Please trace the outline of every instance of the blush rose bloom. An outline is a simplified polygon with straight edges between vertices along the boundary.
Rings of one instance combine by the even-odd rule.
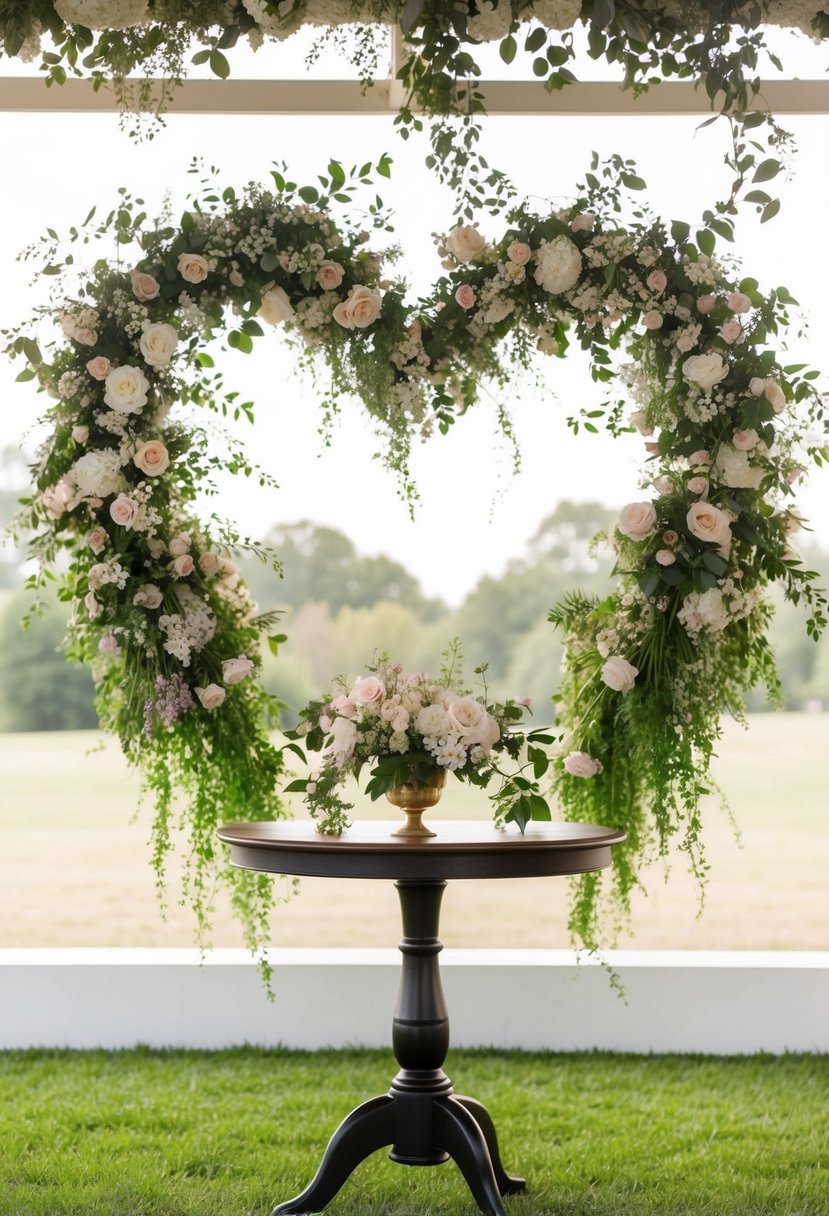
[[[708,489],[709,483],[707,478],[700,476],[696,476],[688,480],[687,487],[690,492],[697,495],[702,495],[706,493]]]
[[[642,540],[651,535],[656,525],[657,519],[657,512],[650,502],[637,502],[628,504],[623,508],[619,515],[616,526],[623,535],[633,540]]]
[[[384,684],[376,676],[368,675],[357,679],[349,693],[349,700],[356,706],[361,707],[378,708],[386,696],[386,690]]]
[[[185,281],[192,284],[202,283],[207,278],[209,271],[209,265],[206,259],[199,253],[180,253],[178,260],[178,272]]]
[[[757,431],[752,428],[741,430],[734,433],[732,439],[732,446],[739,451],[749,451],[757,445],[759,438]]]
[[[207,710],[212,710],[221,706],[226,697],[225,689],[215,683],[211,683],[204,687],[196,687],[194,690],[203,708]]]
[[[180,556],[189,552],[192,541],[189,534],[177,534],[171,540],[169,544],[169,552],[172,557]]]
[[[711,503],[697,502],[690,507],[686,516],[686,525],[691,535],[700,540],[716,544],[727,551],[730,546],[732,537],[730,523],[725,513]]]
[[[646,412],[643,408],[633,412],[629,418],[629,424],[635,428],[642,436],[647,437],[653,435],[654,431],[654,427],[647,423]]]
[[[710,460],[710,452],[707,450],[701,449],[689,455],[688,459],[690,466],[699,466],[706,465]]]
[[[80,326],[75,316],[69,313],[61,313],[59,319],[61,328],[65,336],[83,345],[94,346],[98,338],[97,332],[91,328]]]
[[[726,297],[726,302],[731,311],[738,314],[746,313],[750,311],[752,306],[751,301],[748,296],[741,292],[732,292]]]
[[[194,560],[190,554],[183,554],[175,558],[173,565],[173,570],[176,576],[180,578],[188,577],[194,571]]]
[[[661,328],[663,324],[663,315],[657,310],[653,309],[646,312],[643,316],[643,322],[646,329],[651,330],[655,330]]]
[[[74,497],[74,489],[72,484],[65,476],[53,487],[48,488],[41,496],[41,501],[50,516],[54,519],[60,519],[71,507]]]
[[[89,437],[89,426],[77,425],[73,427],[71,432],[73,440],[80,445],[84,446],[88,443]]]
[[[776,413],[780,413],[786,407],[786,398],[781,386],[772,380],[766,380],[765,385],[765,395]]]
[[[728,366],[717,352],[709,352],[704,354],[690,356],[683,365],[682,372],[685,379],[691,383],[697,384],[704,392],[709,392],[728,375],[729,370]]]
[[[105,403],[117,412],[126,414],[140,413],[147,403],[149,387],[149,382],[141,369],[130,365],[124,365],[110,371],[105,380]]]
[[[288,320],[295,314],[287,293],[280,286],[274,286],[263,295],[260,307],[257,314],[270,325],[275,326]]]
[[[148,583],[141,586],[133,597],[133,604],[139,606],[152,610],[160,607],[163,601],[163,595],[159,588],[153,583]]]
[[[352,718],[356,711],[355,706],[347,696],[343,694],[334,699],[332,703],[332,709],[341,715],[348,718]]]
[[[317,274],[317,284],[325,291],[334,290],[339,287],[342,282],[344,275],[343,267],[337,262],[330,260],[324,260],[319,266]]]
[[[563,765],[565,772],[572,776],[580,778],[591,778],[602,772],[602,766],[600,762],[592,757],[587,752],[575,751],[570,753],[564,758]]]
[[[660,566],[665,567],[675,564],[676,560],[675,554],[669,549],[661,549],[656,552],[655,559]]]
[[[570,227],[572,232],[576,233],[580,231],[592,231],[595,221],[595,216],[590,213],[579,213],[572,219]],[[578,18],[578,12],[574,12],[574,18]]]
[[[126,495],[121,494],[110,504],[109,513],[114,522],[127,530],[132,529],[138,516],[140,507],[137,502]]]
[[[500,730],[497,724],[481,703],[470,697],[455,697],[447,707],[447,717],[450,731],[461,736],[466,747],[478,743],[488,750],[500,738]]]
[[[380,293],[368,287],[362,285],[351,288],[348,297],[337,305],[332,314],[334,320],[345,329],[364,329],[371,325],[377,318],[381,310],[382,300]]]
[[[698,298],[697,303],[697,310],[704,315],[711,313],[716,306],[717,300],[715,296],[708,294]]]
[[[170,325],[166,323],[155,323],[148,326],[143,332],[139,341],[139,348],[147,364],[155,368],[168,366],[178,344],[178,335],[176,330]]]
[[[220,562],[219,556],[211,552],[205,552],[200,557],[198,562],[201,572],[208,578],[215,576],[219,570]]]
[[[393,731],[400,733],[406,731],[410,721],[410,713],[404,706],[398,706],[395,713],[390,722]]]
[[[629,691],[633,688],[636,678],[639,673],[637,668],[621,656],[617,655],[607,659],[601,670],[601,678],[606,685],[615,691],[624,693]]]
[[[507,256],[510,261],[520,266],[526,265],[530,258],[532,251],[529,245],[524,242],[515,241],[510,244],[507,250]]]
[[[240,656],[222,661],[222,678],[227,685],[233,685],[240,682],[250,675],[254,668],[254,662],[244,656]]]
[[[454,298],[460,307],[467,310],[474,306],[476,295],[474,288],[468,284],[463,284],[456,290]]]
[[[93,553],[98,554],[105,548],[108,541],[108,535],[104,528],[100,526],[96,526],[90,533],[88,537],[88,544]]]
[[[742,324],[735,318],[724,323],[720,328],[720,333],[723,339],[729,343],[734,343],[742,336],[743,332]]]
[[[103,356],[97,356],[86,363],[86,369],[92,378],[99,381],[105,380],[111,369],[111,364],[109,359]]]
[[[661,294],[667,286],[667,276],[663,270],[656,268],[648,276],[646,281],[649,289],[656,294]]]
[[[131,285],[134,296],[141,302],[147,302],[154,299],[158,296],[160,289],[159,283],[151,274],[134,269],[131,273]]]
[[[480,257],[484,252],[487,246],[486,240],[476,227],[462,225],[456,225],[446,236],[446,246],[459,262],[466,263]]]
[[[139,446],[133,457],[133,461],[140,471],[149,476],[158,476],[162,474],[168,469],[170,461],[168,452],[164,444],[157,440],[150,440]]]

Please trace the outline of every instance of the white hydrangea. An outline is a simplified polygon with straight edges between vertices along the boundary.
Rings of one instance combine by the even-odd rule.
[[[477,14],[467,18],[467,32],[470,38],[480,42],[501,41],[508,33],[513,21],[513,16],[511,7],[507,0],[500,0],[500,3],[491,3],[486,0],[479,0]]]
[[[126,488],[126,482],[123,475],[120,453],[111,447],[87,452],[76,461],[69,474],[84,497],[96,497],[105,498]]]
[[[721,590],[715,586],[703,593],[691,592],[687,595],[682,607],[676,615],[690,636],[695,639],[702,632],[714,633],[723,630],[729,623],[730,615]]]
[[[144,0],[55,0],[54,9],[64,22],[75,25],[82,25],[89,29],[112,30],[120,30],[140,25],[149,20],[148,3]]]
[[[581,6],[580,0],[533,0],[530,10],[531,14],[544,26],[548,29],[564,30],[572,28],[580,18]],[[521,19],[527,19],[523,14]]]
[[[764,476],[764,470],[760,467],[751,464],[748,453],[737,449],[727,444],[721,444],[710,472],[711,479],[732,489],[743,488],[758,489]]]
[[[535,255],[537,265],[534,275],[535,282],[550,294],[561,294],[570,290],[576,285],[581,274],[582,266],[582,256],[576,245],[564,235],[559,235],[551,241],[543,241]]]

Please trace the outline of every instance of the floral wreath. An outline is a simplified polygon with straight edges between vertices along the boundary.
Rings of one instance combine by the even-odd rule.
[[[252,943],[266,940],[271,885],[265,877],[233,869],[215,856],[214,827],[221,820],[286,814],[277,792],[286,754],[268,740],[276,709],[258,679],[260,637],[274,637],[275,614],[258,615],[232,558],[234,531],[196,519],[192,502],[215,466],[252,471],[239,451],[225,461],[211,454],[205,432],[174,405],[242,410],[202,348],[206,338],[225,328],[229,346],[248,352],[266,324],[284,326],[330,377],[332,401],[345,391],[358,397],[388,436],[388,462],[405,476],[407,447],[414,433],[448,425],[474,403],[482,380],[501,384],[537,350],[561,358],[572,336],[591,353],[594,379],[620,384],[635,407],[627,426],[623,399],[589,412],[585,428],[641,432],[647,459],[640,494],[621,511],[611,539],[617,553],[618,589],[601,602],[571,594],[550,616],[564,631],[567,668],[557,702],[558,753],[550,772],[565,816],[624,828],[629,838],[615,853],[615,892],[624,907],[643,863],[677,836],[702,874],[699,808],[723,710],[740,715],[746,690],[763,680],[774,697],[777,677],[765,630],[771,612],[762,595],[769,580],[813,608],[808,630],[815,638],[826,622],[826,602],[791,543],[800,519],[790,500],[807,458],[822,459],[823,404],[804,365],[781,366],[766,344],[786,323],[791,298],[783,287],[768,293],[717,258],[715,231],[654,220],[630,200],[624,183],[642,186],[628,161],[593,165],[572,206],[540,216],[524,205],[510,212],[507,230],[492,243],[475,227],[455,224],[439,241],[445,272],[428,298],[406,304],[403,284],[383,279],[383,256],[368,249],[368,232],[332,218],[337,204],[370,178],[368,165],[353,180],[334,162],[318,187],[300,187],[274,171],[272,190],[249,188],[242,197],[208,186],[178,223],[152,227],[126,193],[96,235],[114,230],[121,251],[137,243],[138,255],[128,268],[101,259],[55,311],[64,337],[44,359],[30,324],[6,334],[9,352],[28,361],[20,379],[35,379],[56,401],[35,471],[37,492],[23,510],[34,553],[47,565],[61,548],[70,554],[63,595],[74,603],[69,655],[93,665],[102,724],[118,731],[128,759],[141,766],[155,807],[154,857],[161,870],[174,821],[185,816],[191,844],[188,894],[205,929],[216,870],[228,885]],[[588,875],[579,885],[570,928],[588,945],[597,942],[598,878]],[[44,274],[70,275],[75,265],[49,237]],[[89,240],[91,216],[71,240]],[[181,790],[190,798],[185,812],[173,806]]]

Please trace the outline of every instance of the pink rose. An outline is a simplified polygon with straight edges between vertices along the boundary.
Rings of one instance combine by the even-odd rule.
[[[741,292],[732,292],[726,297],[726,302],[731,311],[738,314],[746,313],[750,311],[752,304],[748,296]]]
[[[212,682],[205,687],[196,687],[194,690],[203,708],[207,710],[211,710],[219,707],[224,702],[226,695],[225,690],[220,686]]]
[[[650,502],[637,502],[626,505],[621,511],[616,524],[617,529],[625,536],[634,540],[642,540],[653,532],[657,519],[656,510]]]
[[[671,529],[669,529],[663,532],[662,539],[664,544],[669,545],[676,545],[679,539],[678,533]]]
[[[133,461],[140,471],[149,476],[159,476],[166,471],[170,463],[169,455],[165,446],[159,440],[149,440],[141,445],[134,454]]]
[[[523,242],[515,241],[510,244],[507,250],[507,256],[509,260],[518,265],[522,266],[526,265],[531,256],[531,249],[529,245]]]
[[[749,387],[749,391],[753,396],[758,397],[762,396],[766,390],[766,379],[759,377],[754,377],[750,380]]]
[[[638,669],[621,656],[616,655],[607,659],[601,670],[601,678],[606,685],[617,692],[629,692],[633,687],[638,673]]]
[[[655,561],[661,566],[666,567],[672,565],[676,562],[676,555],[669,549],[660,549],[655,554]]]
[[[191,546],[192,540],[189,534],[177,534],[171,540],[169,544],[169,554],[174,557],[180,556],[189,552]]]
[[[717,304],[717,300],[715,296],[708,294],[698,298],[697,303],[697,310],[704,315],[711,313],[715,308]]]
[[[587,752],[575,751],[566,756],[563,763],[564,769],[569,775],[580,778],[591,778],[602,772],[602,766],[600,762],[592,757]]]
[[[517,705],[524,707],[530,707],[532,700],[529,696],[521,695],[512,696],[512,702]]]
[[[742,451],[748,451],[755,447],[759,439],[759,435],[755,429],[751,428],[735,432],[732,438],[732,446],[736,449]]]
[[[667,286],[668,281],[665,272],[657,267],[648,276],[646,281],[649,289],[656,294],[661,294]]]
[[[320,716],[318,723],[318,727],[326,734],[330,733],[332,726],[332,718],[326,714]]]
[[[643,322],[647,330],[655,330],[661,328],[663,324],[663,316],[659,311],[654,309],[646,312],[643,317]]]
[[[595,221],[595,216],[590,213],[578,213],[571,221],[571,230],[574,234],[580,231],[592,231]]]
[[[365,286],[360,285],[351,288],[348,297],[337,305],[332,314],[334,320],[343,327],[347,329],[359,328],[364,329],[371,325],[378,317],[381,309],[382,299],[379,293]]]
[[[356,712],[356,708],[347,696],[343,694],[337,697],[332,703],[332,709],[338,714],[347,718],[352,718]]]
[[[188,283],[197,284],[201,283],[207,278],[209,271],[209,265],[206,259],[198,253],[180,253],[178,260],[178,273]]]
[[[687,484],[687,488],[692,494],[701,495],[705,494],[708,489],[708,478],[697,476],[690,479]]]
[[[467,310],[474,306],[476,295],[474,288],[468,284],[463,284],[456,290],[454,298],[460,307]]]
[[[723,512],[714,505],[700,501],[693,504],[689,509],[686,516],[686,524],[691,535],[701,540],[716,544],[727,551],[730,547],[732,537],[729,519]]]
[[[233,685],[240,682],[250,675],[254,668],[254,662],[244,656],[240,656],[222,661],[222,677],[226,685]]]
[[[75,489],[73,483],[69,481],[67,477],[63,477],[56,485],[43,492],[41,499],[44,507],[53,519],[60,519],[65,513],[75,505]]]
[[[134,269],[131,273],[131,283],[134,296],[141,302],[146,302],[154,299],[158,296],[160,289],[159,283],[151,274]]]
[[[409,724],[410,718],[410,714],[404,707],[400,706],[391,721],[392,729],[396,732],[401,732],[405,731]]]
[[[706,465],[710,460],[710,452],[704,449],[693,452],[688,458],[689,464],[692,466],[697,466]]]
[[[111,364],[109,359],[103,356],[97,356],[86,363],[86,370],[93,378],[99,381],[105,380],[111,368]]]
[[[386,696],[386,690],[384,684],[375,676],[369,675],[357,679],[349,693],[349,700],[356,706],[377,708]]]
[[[737,320],[733,319],[724,323],[720,328],[720,333],[724,340],[730,343],[736,342],[741,336],[743,332],[742,324]]]
[[[183,554],[175,558],[173,565],[173,570],[176,576],[180,578],[188,577],[194,571],[194,560],[190,554]]]
[[[317,278],[318,285],[325,291],[330,291],[339,287],[342,282],[344,275],[343,267],[337,262],[330,260],[324,260],[320,265],[318,269]]]
[[[109,513],[114,522],[127,530],[133,529],[139,510],[139,503],[122,493],[110,504]]]
[[[243,286],[245,281],[243,275],[238,270],[233,269],[228,276],[230,282],[232,286],[239,288]]]
[[[88,539],[88,543],[93,553],[98,554],[105,548],[108,541],[108,535],[104,528],[97,526],[90,532]]]

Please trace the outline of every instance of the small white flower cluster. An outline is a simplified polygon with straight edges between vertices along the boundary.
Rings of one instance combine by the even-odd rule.
[[[208,603],[191,588],[185,584],[177,587],[176,592],[182,612],[161,615],[158,620],[159,629],[165,635],[164,650],[179,660],[184,667],[189,667],[193,652],[199,652],[215,635],[217,620]]]

